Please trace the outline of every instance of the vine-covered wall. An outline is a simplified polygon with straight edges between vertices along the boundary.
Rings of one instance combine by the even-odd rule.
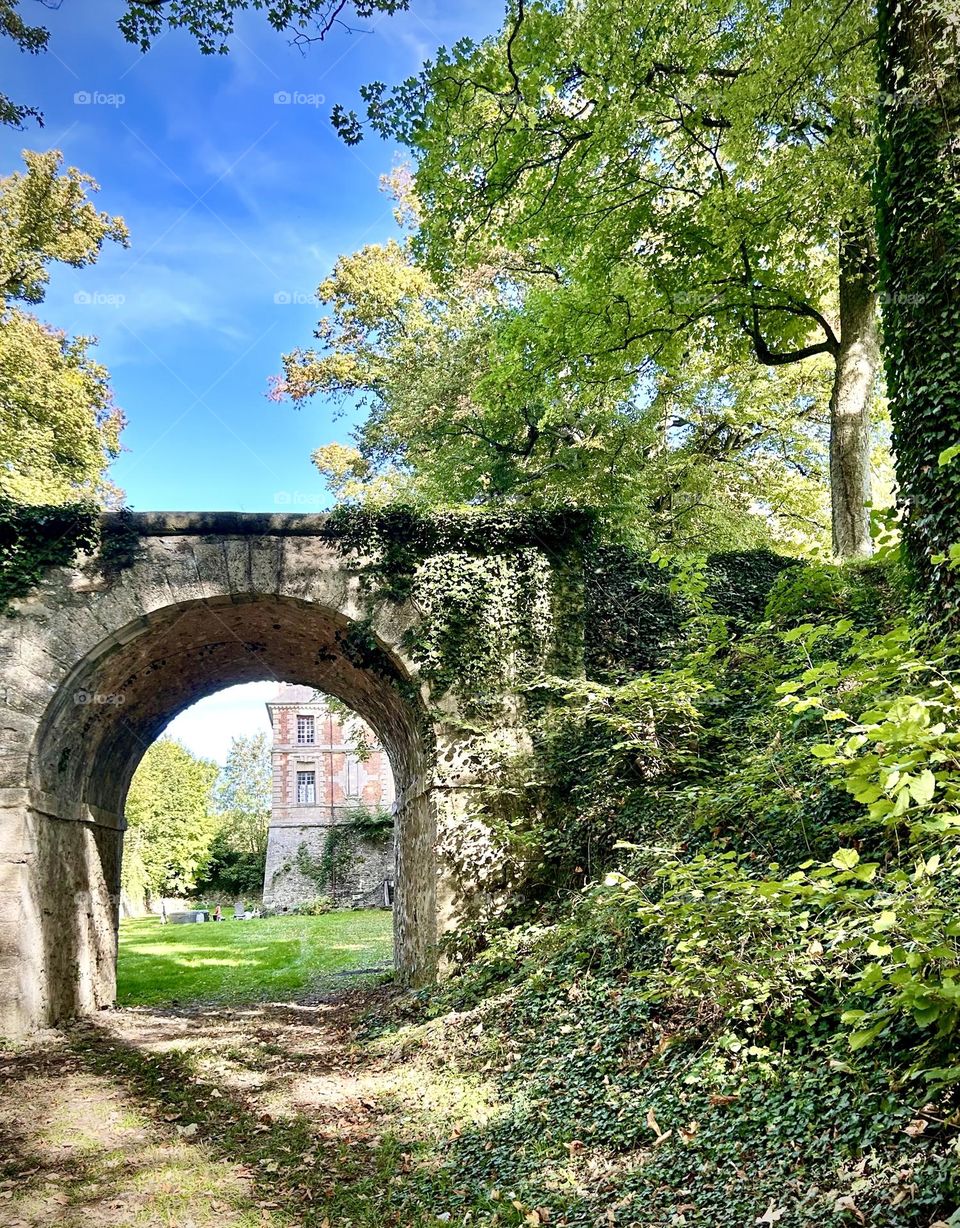
[[[931,0],[882,0],[878,9],[880,36],[881,155],[878,194],[886,366],[905,542],[910,561],[938,616],[958,617],[960,536],[960,353],[956,341],[960,325],[960,77],[960,36],[953,7]]]
[[[236,622],[237,643],[256,641],[257,653],[277,656],[273,668],[348,679],[368,720],[387,713],[410,788],[399,799],[400,814],[418,812],[416,833],[401,841],[397,881],[417,881],[435,863],[439,927],[459,930],[451,949],[470,950],[474,931],[511,915],[531,894],[590,871],[593,843],[571,801],[585,755],[597,756],[572,723],[558,735],[555,714],[574,710],[589,686],[593,701],[614,711],[622,698],[603,694],[645,671],[666,671],[702,630],[698,609],[705,602],[728,609],[731,627],[756,615],[776,574],[792,563],[764,552],[682,562],[647,559],[597,539],[593,515],[583,511],[497,515],[476,511],[428,513],[403,506],[374,510],[341,509],[327,516],[209,514],[78,517],[75,532],[64,532],[46,554],[33,553],[28,532],[15,533],[6,563],[8,592],[20,592],[52,562],[66,567],[75,554],[88,577],[79,589],[68,575],[65,601],[118,603],[125,619],[170,598],[163,571],[171,566],[192,595],[252,592],[258,602],[224,606],[217,619]],[[627,700],[646,713],[664,755],[689,753],[688,719],[671,684]],[[316,634],[295,640],[299,654],[309,642],[312,659],[296,664],[267,597],[308,602],[283,616],[309,624],[311,600],[322,616],[335,593],[328,643]],[[143,692],[125,696],[124,718],[168,703],[145,646]],[[201,673],[216,659],[200,610],[193,622],[177,622]],[[63,727],[78,770],[91,754],[75,720]],[[52,745],[43,761],[55,775],[64,748]],[[642,774],[658,770],[646,747],[638,758]],[[47,581],[37,615],[57,593]],[[29,600],[20,607],[25,619],[34,617]],[[577,852],[586,830],[586,857]]]
[[[593,516],[583,512],[497,515],[478,512],[425,513],[404,506],[377,510],[341,509],[331,515],[328,530],[345,558],[362,560],[364,619],[349,632],[350,649],[372,669],[382,668],[371,628],[385,607],[414,607],[404,644],[417,676],[393,684],[414,690],[425,699],[431,744],[435,747],[436,825],[435,848],[447,896],[440,909],[455,917],[469,947],[470,922],[485,926],[508,911],[527,875],[526,834],[535,824],[535,765],[531,759],[532,731],[546,678],[582,675],[584,647],[584,558],[592,542]]]

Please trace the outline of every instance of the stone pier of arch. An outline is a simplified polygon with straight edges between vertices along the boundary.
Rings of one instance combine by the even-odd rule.
[[[0,709],[0,1035],[16,1035],[107,1006],[114,1000],[123,813],[129,781],[144,751],[179,711],[227,685],[263,679],[291,680],[337,696],[370,722],[391,758],[399,796],[395,917],[396,964],[402,977],[416,984],[436,974],[438,940],[464,912],[463,886],[448,873],[437,828],[469,817],[476,783],[469,747],[455,720],[438,719],[438,711],[456,718],[456,697],[446,696],[438,710],[405,647],[420,614],[412,602],[380,604],[371,616],[361,580],[365,562],[340,550],[324,515],[213,513],[140,513],[132,517],[141,546],[135,563],[108,578],[82,557],[72,566],[55,569],[0,622]],[[372,669],[349,650],[349,631],[360,623],[373,634],[382,668]],[[504,727],[504,737],[523,739],[523,729]]]

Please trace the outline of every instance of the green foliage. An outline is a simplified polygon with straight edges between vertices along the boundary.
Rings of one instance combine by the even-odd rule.
[[[850,650],[841,661],[824,660],[782,686],[785,704],[798,713],[815,712],[823,721],[824,738],[812,747],[812,753],[837,775],[862,811],[857,831],[862,843],[878,851],[884,862],[871,896],[853,920],[845,937],[860,957],[854,988],[863,1001],[852,1003],[844,1019],[855,1027],[853,1043],[867,1045],[905,1017],[928,1032],[913,1048],[913,1070],[935,1080],[960,1081],[952,1037],[960,1017],[960,925],[956,921],[960,818],[960,679],[953,642],[938,645],[901,622],[880,635],[867,630],[852,633]],[[823,634],[824,628],[804,624],[787,633],[810,648]],[[833,634],[850,634],[849,620],[836,625]]]
[[[634,675],[668,665],[683,649],[691,630],[689,620],[696,607],[711,609],[733,628],[745,628],[761,619],[767,597],[780,575],[796,567],[795,560],[763,550],[712,553],[705,559],[692,556],[685,561],[675,556],[652,556],[637,550],[598,541],[585,554],[585,620],[589,630],[584,648],[587,676],[608,682],[624,681]],[[694,571],[701,573],[691,589]]]
[[[684,611],[676,595],[670,592],[663,569],[647,557],[625,546],[599,544],[585,556],[585,589],[586,621],[590,631],[585,638],[585,663],[588,676],[606,682],[621,681],[635,673],[652,669],[664,663],[680,639]]]
[[[124,811],[129,828],[138,831],[137,846],[149,894],[157,896],[189,895],[206,863],[220,823],[213,811],[212,792],[217,773],[216,764],[197,758],[178,742],[163,737],[148,748],[132,779]]]
[[[880,217],[886,361],[898,479],[902,494],[904,540],[911,565],[936,615],[957,619],[957,574],[949,558],[950,547],[960,539],[960,468],[949,460],[960,437],[960,349],[960,304],[955,290],[960,272],[960,198],[957,187],[959,89],[957,69],[958,37],[952,7],[928,0],[906,5],[885,0],[879,6],[881,33],[882,160],[878,197]]]
[[[13,299],[35,304],[42,301],[49,277],[48,264],[59,261],[78,268],[95,263],[104,242],[110,240],[126,245],[128,234],[122,219],[97,210],[88,197],[100,189],[96,181],[72,167],[61,173],[62,154],[55,149],[44,153],[24,150],[25,170],[0,178],[0,295],[7,306]]]
[[[430,681],[438,697],[455,686],[463,690],[465,713],[474,714],[500,706],[505,689],[536,677],[549,657],[554,626],[551,565],[540,550],[530,549],[482,558],[451,552],[426,560],[419,571],[418,599],[425,619],[409,643],[423,676]]]
[[[736,628],[743,628],[759,621],[763,615],[771,589],[798,570],[796,561],[765,549],[750,551],[730,551],[711,554],[708,559],[706,593],[712,609],[725,618]]]
[[[8,308],[0,317],[0,382],[4,391],[0,420],[0,493],[9,498],[32,504],[60,504],[84,501],[114,503],[120,494],[105,477],[109,464],[119,454],[124,415],[113,403],[106,370],[91,358],[86,338],[70,339],[17,308]]]
[[[93,555],[90,566],[111,578],[138,560],[141,554],[141,541],[125,509],[116,514],[105,527],[98,508],[94,504],[78,503],[47,505],[22,504],[0,496],[0,610],[5,609],[15,599],[26,596],[41,580],[47,568],[74,564],[79,553]]]
[[[134,910],[139,911],[145,906],[150,887],[149,874],[144,861],[142,847],[143,837],[139,827],[129,827],[124,835],[121,871],[121,890],[126,900]]]
[[[212,897],[243,898],[261,895],[264,886],[265,858],[263,853],[236,848],[233,836],[222,829],[214,837],[210,844],[207,860],[196,880],[195,890],[198,895]],[[126,866],[128,851],[125,847],[123,860]]]
[[[135,523],[132,511],[126,507],[121,507],[112,514],[105,523],[101,523],[97,560],[101,573],[108,578],[113,578],[142,559],[144,554],[143,543]]]
[[[302,876],[313,882],[319,891],[338,889],[354,864],[357,856],[357,842],[353,832],[335,824],[325,833],[323,846],[319,857],[314,856],[305,842],[300,844],[295,855],[294,863]]]
[[[686,355],[683,371],[658,371],[656,385],[632,364],[628,375],[593,357],[575,358],[593,308],[577,302],[569,318],[545,322],[542,315],[565,290],[557,271],[490,250],[464,269],[428,272],[409,242],[374,245],[340,259],[317,295],[326,312],[314,330],[320,345],[288,353],[272,395],[300,404],[317,394],[368,410],[355,434],[356,448],[332,443],[316,450],[313,459],[338,500],[376,506],[393,497],[432,506],[464,503],[514,507],[601,506],[618,535],[683,548],[751,547],[779,540],[793,547],[807,540],[802,529],[822,522],[822,444],[808,419],[822,379],[818,372],[763,373],[723,359]],[[405,217],[419,218],[419,207],[403,171],[390,178]],[[556,352],[541,355],[552,327]],[[532,327],[524,314],[541,311]],[[570,368],[584,362],[589,372]]]
[[[0,0],[0,34],[11,38],[21,51],[31,54],[37,54],[46,49],[49,36],[49,32],[42,27],[28,25],[17,11],[19,0]],[[0,124],[8,125],[16,128],[23,128],[25,120],[30,118],[42,120],[40,113],[35,107],[16,103],[4,93],[0,93]]]
[[[784,1016],[765,1010],[762,1030],[741,1019],[732,993],[723,995],[733,1012],[716,1006],[711,991],[725,986],[721,975],[688,1000],[657,1001],[657,966],[664,948],[634,916],[631,904],[614,892],[605,905],[584,898],[562,923],[511,931],[435,998],[429,1012],[448,1010],[437,1045],[443,1058],[495,1071],[499,1108],[489,1118],[467,1125],[418,1178],[416,1196],[441,1201],[455,1222],[478,1209],[502,1223],[522,1225],[538,1207],[541,1221],[594,1226],[614,1207],[618,1219],[639,1224],[703,1223],[720,1228],[779,1222],[817,1226],[862,1222],[889,1228],[922,1228],[951,1216],[957,1202],[955,1135],[950,1102],[927,1104],[891,1090],[884,1066],[850,1051],[822,1021],[785,1025]],[[763,940],[765,916],[775,920],[778,909],[747,899],[747,930],[738,953],[732,903],[718,927],[747,983],[767,974],[750,970],[750,941]],[[712,926],[710,914],[701,908],[697,919]],[[793,986],[777,976],[791,998]]]
[[[226,762],[217,779],[214,794],[215,805],[221,818],[221,830],[224,838],[235,851],[246,855],[263,865],[265,861],[272,801],[272,787],[273,779],[271,747],[265,732],[250,736],[237,736],[232,739]]]
[[[61,174],[62,154],[24,151],[25,170],[0,179],[0,384],[3,388],[0,421],[0,495],[34,504],[64,504],[85,501],[102,503],[116,500],[119,494],[105,478],[107,467],[120,451],[119,436],[124,424],[123,414],[113,403],[106,370],[91,358],[89,338],[69,338],[16,306],[17,300],[32,304],[43,301],[51,263],[62,262],[79,268],[95,262],[105,241],[127,242],[123,220],[98,211],[89,198],[99,185],[73,167]],[[11,32],[9,10],[0,5],[0,31]],[[0,120],[9,101],[0,96]]]
[[[545,667],[560,670],[578,667],[580,622],[574,616],[579,600],[581,558],[593,534],[594,515],[577,509],[498,514],[480,510],[426,511],[399,503],[380,508],[340,507],[330,517],[330,531],[340,551],[365,560],[363,576],[369,612],[380,602],[416,601],[421,617],[405,645],[438,698],[456,682],[473,716],[484,716],[501,701],[503,691],[539,675]],[[376,639],[369,621],[355,623],[339,637],[344,651],[361,668],[370,669],[416,699],[415,685],[401,678]]]
[[[294,914],[302,916],[320,916],[335,911],[336,907],[335,903],[329,895],[319,895],[310,900],[299,903],[293,909]]]
[[[450,550],[480,556],[501,551],[514,551],[535,546],[557,553],[583,545],[591,538],[595,516],[587,509],[561,509],[496,513],[486,509],[427,509],[400,501],[379,508],[339,507],[330,515],[330,530],[340,549],[369,560],[367,575],[378,594],[398,602],[411,594],[421,562]]]
[[[701,705],[711,686],[709,679],[699,680],[694,671],[681,666],[612,686],[591,681],[554,684],[552,699],[539,724],[535,752],[543,789],[539,829],[534,836],[540,851],[536,877],[546,891],[594,878],[610,865],[616,841],[626,839],[669,839],[679,810],[677,791],[696,768],[703,729]]]
[[[444,292],[504,267],[511,282],[501,314],[486,315],[490,421],[527,411],[534,425],[585,420],[595,429],[599,457],[606,443],[623,464],[622,497],[643,527],[679,548],[754,546],[773,540],[816,542],[822,514],[805,479],[825,474],[822,452],[829,431],[835,520],[856,520],[856,550],[835,535],[840,552],[867,550],[870,453],[867,420],[875,395],[877,307],[870,185],[874,161],[873,14],[868,5],[783,7],[760,1],[699,0],[665,16],[652,0],[509,4],[502,30],[477,44],[467,40],[439,51],[417,77],[392,90],[376,84],[363,91],[371,125],[414,150],[420,211],[414,251]],[[861,373],[850,378],[849,347],[855,347]],[[864,428],[844,432],[839,408]],[[561,468],[577,450],[573,444],[557,460]]]
[[[191,34],[203,54],[223,54],[228,50],[233,33],[236,14],[251,8],[262,10],[271,29],[289,34],[297,45],[323,40],[337,24],[344,24],[351,15],[364,21],[382,13],[388,15],[406,10],[410,0],[354,0],[349,6],[337,0],[251,0],[180,0],[168,5],[160,5],[150,0],[127,0],[126,9],[117,24],[124,38],[146,52],[168,29],[184,29]]]
[[[0,609],[6,609],[12,600],[25,596],[41,579],[45,570],[50,567],[70,565],[78,551],[92,552],[98,540],[97,526],[98,512],[94,506],[87,504],[68,504],[54,507],[21,505],[6,499],[0,499]]]
[[[393,836],[395,820],[390,810],[380,805],[369,806],[365,804],[357,804],[347,808],[344,813],[343,824],[350,827],[360,840],[372,843],[385,843]]]
[[[708,564],[690,560],[661,569],[676,621],[667,652],[654,642],[653,667],[609,680],[558,685],[536,728],[537,819],[526,834],[535,870],[525,923],[490,930],[456,978],[408,1009],[443,1015],[443,1051],[495,1074],[501,1104],[495,1117],[464,1130],[444,1156],[435,1186],[423,1177],[416,1197],[443,1197],[454,1218],[482,1209],[518,1226],[546,1208],[551,1220],[593,1226],[611,1208],[642,1223],[696,1222],[734,1228],[750,1223],[928,1225],[950,1220],[960,1195],[956,1178],[960,1005],[960,722],[957,647],[903,621],[896,564],[780,569],[776,560],[743,558]]]
[[[856,567],[825,564],[809,564],[782,572],[770,589],[766,604],[766,616],[782,624],[826,616],[849,616],[858,626],[871,625],[880,626],[894,618],[903,595],[894,564],[879,561]]]

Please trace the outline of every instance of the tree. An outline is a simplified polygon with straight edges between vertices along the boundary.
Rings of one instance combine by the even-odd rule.
[[[754,361],[773,369],[826,357],[834,369],[829,402],[834,549],[842,557],[869,553],[869,409],[875,393],[877,311],[870,188],[873,164],[872,16],[864,0],[833,7],[702,0],[665,12],[651,0],[546,4],[513,0],[502,34],[477,46],[462,42],[397,91],[374,84],[363,91],[374,128],[411,145],[418,159],[416,182],[424,207],[419,246],[441,280],[485,259],[491,242],[504,246],[518,267],[539,270],[555,285],[532,296],[515,332],[517,357],[548,379],[564,371],[567,385],[595,386],[599,379],[675,374],[691,351],[706,350],[725,363]],[[357,139],[357,125],[347,116],[340,126],[348,141]]]
[[[8,37],[23,51],[29,54],[37,54],[46,49],[49,35],[47,29],[26,24],[18,12],[18,0],[0,0],[0,35]],[[22,128],[27,119],[35,119],[42,123],[42,117],[35,107],[15,103],[4,93],[0,92],[0,124]]]
[[[904,541],[917,578],[937,610],[956,621],[960,591],[956,568],[960,546],[960,470],[953,458],[960,452],[960,70],[960,39],[957,6],[949,0],[884,0],[880,7],[881,37],[880,77],[883,127],[880,211],[885,300],[885,341],[894,443],[903,510]]]
[[[242,899],[263,893],[266,856],[236,848],[227,832],[221,831],[214,838],[211,844],[208,859],[197,880],[196,890],[199,895],[208,898],[226,897]]]
[[[216,783],[215,800],[222,832],[233,849],[265,859],[272,802],[272,767],[271,748],[265,733],[249,736],[233,737],[225,766],[221,769]]]
[[[182,28],[193,34],[203,54],[226,53],[233,33],[236,12],[252,9],[264,11],[270,27],[280,32],[292,34],[295,44],[300,45],[322,40],[337,26],[350,30],[349,20],[353,16],[361,20],[368,19],[379,13],[392,14],[409,8],[409,0],[168,0],[128,0],[127,10],[117,23],[126,40],[136,44],[145,52],[166,29]]]
[[[95,263],[106,240],[128,245],[128,231],[122,219],[97,210],[89,197],[100,189],[93,178],[72,167],[62,172],[63,154],[57,150],[38,152],[26,150],[22,153],[26,169],[0,179],[0,291],[5,305],[16,299],[33,305],[42,301],[49,277],[48,267],[53,261],[80,267]]]
[[[824,465],[823,364],[769,371],[690,353],[679,372],[662,371],[636,388],[637,375],[593,366],[590,379],[581,382],[519,358],[535,312],[541,334],[554,329],[553,350],[563,353],[568,314],[555,310],[553,280],[540,272],[519,270],[506,253],[492,249],[483,263],[454,271],[443,283],[418,262],[410,240],[371,245],[340,260],[317,294],[326,311],[316,327],[317,345],[286,355],[283,378],[273,391],[301,404],[317,393],[367,411],[352,448],[337,443],[316,449],[313,460],[340,500],[378,500],[398,495],[429,504],[484,502],[503,506],[604,505],[620,530],[653,543],[708,547],[779,543],[793,548],[822,534]],[[416,220],[418,208],[402,172],[391,180],[403,217]]]
[[[161,738],[147,750],[132,779],[125,806],[125,816],[130,830],[136,833],[131,841],[138,864],[135,871],[151,895],[168,896],[188,895],[194,887],[196,878],[206,861],[220,822],[214,810],[212,792],[217,775],[216,764],[196,757],[180,743],[170,738]]]
[[[336,25],[353,32],[348,19],[354,13],[358,19],[368,19],[378,13],[392,14],[409,8],[409,0],[168,0],[127,0],[127,8],[117,23],[122,36],[145,52],[168,29],[185,29],[193,35],[204,54],[227,53],[237,13],[251,8],[264,11],[269,24],[276,31],[291,34],[293,43],[299,46],[323,40]],[[28,25],[19,13],[19,0],[0,0],[0,35],[10,38],[24,53],[37,54],[46,50],[50,33],[45,27]],[[16,103],[0,91],[0,123],[22,129],[27,119],[34,119],[42,125],[44,117],[36,107]]]
[[[71,338],[46,326],[31,315],[11,307],[0,320],[0,494],[18,502],[56,504],[85,500],[107,504],[119,501],[120,491],[105,478],[109,463],[120,451],[119,437],[124,423],[122,412],[113,404],[107,370],[89,356],[87,338]]]
[[[0,179],[0,293],[4,305],[0,317],[0,495],[23,502],[57,504],[87,499],[103,504],[118,500],[119,492],[105,479],[109,463],[119,453],[123,415],[113,402],[107,370],[90,356],[91,339],[70,338],[16,306],[16,299],[32,304],[42,302],[52,262],[81,267],[95,262],[105,241],[128,242],[123,220],[96,210],[89,198],[99,185],[73,167],[61,173],[62,154],[24,152],[25,170]]]

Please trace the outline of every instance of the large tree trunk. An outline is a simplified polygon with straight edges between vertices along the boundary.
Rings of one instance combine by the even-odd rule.
[[[941,466],[940,453],[960,443],[960,70],[960,39],[953,0],[879,0],[881,109],[880,248],[884,297],[884,333],[895,452],[907,555],[933,612],[960,621],[960,572],[948,566],[948,548],[960,539],[960,458]]]
[[[872,549],[870,529],[871,469],[870,407],[880,359],[877,318],[876,264],[869,238],[847,236],[841,240],[839,289],[840,335],[830,407],[830,473],[833,553],[840,560],[870,556]]]

